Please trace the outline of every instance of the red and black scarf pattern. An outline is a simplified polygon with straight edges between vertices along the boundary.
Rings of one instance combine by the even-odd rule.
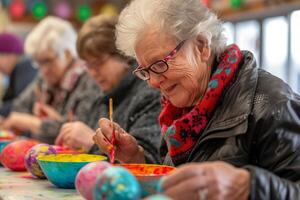
[[[191,109],[183,108],[178,108],[172,105],[169,101],[165,101],[163,109],[159,116],[159,120],[163,136],[167,144],[169,154],[171,157],[174,164],[178,165],[185,162],[191,152],[193,147],[199,138],[213,114],[220,100],[223,93],[233,80],[238,69],[238,65],[242,59],[242,54],[238,46],[233,44],[234,45],[229,46],[220,57],[220,62],[216,69],[213,73],[208,84],[208,87],[203,97],[198,104]]]

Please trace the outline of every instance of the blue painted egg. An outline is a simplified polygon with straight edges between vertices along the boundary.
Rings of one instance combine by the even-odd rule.
[[[141,189],[139,184],[135,177],[126,169],[122,167],[111,167],[107,169],[97,178],[97,179],[96,183],[93,189],[93,196],[94,200],[137,200],[141,198]]]

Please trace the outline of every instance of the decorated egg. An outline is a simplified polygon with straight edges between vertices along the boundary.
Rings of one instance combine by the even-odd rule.
[[[38,144],[29,149],[25,157],[25,166],[27,170],[27,171],[31,173],[33,177],[40,178],[46,178],[40,166],[37,161],[37,157],[40,156],[45,155],[56,154],[56,150],[50,145],[46,144]]]
[[[102,174],[98,176],[95,186],[93,188],[93,196],[94,200],[135,200],[140,199],[141,195],[141,191],[140,186],[138,182],[134,176],[126,169],[122,167],[111,167],[107,169],[102,173]]]
[[[86,165],[80,170],[76,177],[75,185],[77,190],[85,199],[89,200],[93,200],[93,192],[92,190],[94,185],[95,185],[97,177],[106,169],[110,167],[112,165],[105,161],[96,161],[98,162],[93,162]]]
[[[0,156],[1,156],[1,161],[4,166],[14,171],[24,171],[26,170],[25,165],[25,156],[27,152],[31,147],[32,147],[39,143],[38,142],[34,140],[18,140],[20,141],[16,141],[9,144],[4,148]]]

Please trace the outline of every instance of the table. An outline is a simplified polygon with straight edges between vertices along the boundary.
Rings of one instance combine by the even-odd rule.
[[[45,179],[38,179],[32,178],[28,172],[14,172],[4,168],[0,166],[0,200],[83,200],[83,198],[77,193],[75,189],[62,189],[58,188]]]

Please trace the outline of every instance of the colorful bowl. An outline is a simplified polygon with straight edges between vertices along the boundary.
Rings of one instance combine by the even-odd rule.
[[[48,180],[52,183],[58,187],[63,188],[75,188],[75,179],[77,174],[82,167],[89,163],[104,160],[108,159],[104,156],[97,155],[81,154],[58,154],[56,155],[46,155],[38,157],[38,162]]]
[[[56,150],[57,155],[58,154],[81,154],[84,153],[77,150],[74,150],[66,147],[54,145],[51,146]]]
[[[0,141],[0,166],[2,166],[1,161],[1,153],[5,146],[9,144],[11,141],[6,141],[2,140],[4,141]]]
[[[0,141],[0,155],[5,146],[9,144],[10,143],[12,142],[10,141]]]
[[[144,164],[117,164],[117,166],[121,166],[127,169],[136,177],[140,184],[142,189],[142,197],[145,197],[149,195],[155,194],[161,191],[160,185],[159,182],[162,177],[168,174],[174,170],[176,168],[169,166],[164,165]]]
[[[0,129],[0,141],[12,141],[16,139],[16,137],[14,133],[10,131],[6,130]]]

